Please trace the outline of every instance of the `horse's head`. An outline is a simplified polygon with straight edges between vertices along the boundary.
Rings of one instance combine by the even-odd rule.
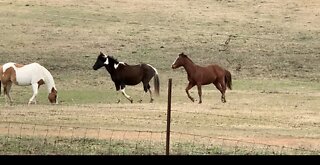
[[[103,66],[108,65],[108,59],[107,57],[109,56],[107,56],[101,52],[100,52],[99,56],[98,56],[96,61],[93,67],[94,70],[97,70]]]
[[[175,69],[180,67],[184,65],[185,61],[185,58],[187,58],[187,54],[186,56],[183,52],[179,54],[177,58],[173,63],[171,67],[173,68],[171,69]]]
[[[48,98],[51,104],[57,104],[58,103],[57,100],[57,90],[54,88],[52,88],[50,94],[49,92]]]

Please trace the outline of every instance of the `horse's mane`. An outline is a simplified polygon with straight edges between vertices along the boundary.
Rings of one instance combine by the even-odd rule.
[[[187,56],[189,55],[184,54],[184,52],[183,52],[178,55],[188,59],[189,60],[193,63],[195,63]]]
[[[114,63],[118,64],[119,62],[116,58],[112,56],[108,56],[109,60],[113,61]]]
[[[106,57],[110,59],[108,60],[110,60],[116,63],[116,64],[120,62],[114,57],[110,55],[108,55],[108,56],[101,52],[100,51],[99,59],[105,59]]]
[[[188,57],[185,53],[184,55],[184,52],[183,52],[179,54],[179,56]]]

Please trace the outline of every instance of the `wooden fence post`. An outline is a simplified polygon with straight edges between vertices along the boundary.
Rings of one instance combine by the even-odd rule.
[[[170,147],[170,131],[171,115],[171,102],[172,86],[172,78],[170,78],[168,82],[168,100],[167,115],[167,126],[166,141],[166,155],[169,155],[170,151],[169,153]]]

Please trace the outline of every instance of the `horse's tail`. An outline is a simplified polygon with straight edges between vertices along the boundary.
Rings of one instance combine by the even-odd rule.
[[[154,87],[156,95],[159,96],[160,94],[160,82],[159,75],[157,69],[152,66],[148,64],[155,72],[154,79]]]
[[[231,91],[232,89],[232,80],[231,73],[227,70],[225,70],[226,74],[225,75],[225,81],[227,86]]]
[[[154,82],[155,92],[158,97],[160,94],[160,81],[158,73],[156,72],[155,76],[154,77]]]
[[[1,75],[0,77],[0,96],[1,94]]]

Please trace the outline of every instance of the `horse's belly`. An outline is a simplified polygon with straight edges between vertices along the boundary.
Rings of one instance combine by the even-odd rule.
[[[206,85],[211,84],[214,82],[203,82],[202,85]]]
[[[24,74],[22,71],[22,73],[18,71],[17,73],[16,71],[16,81],[18,85],[23,86],[31,85],[32,76],[28,75],[30,74]]]
[[[131,86],[139,84],[141,82],[125,82],[126,85],[131,85]]]

